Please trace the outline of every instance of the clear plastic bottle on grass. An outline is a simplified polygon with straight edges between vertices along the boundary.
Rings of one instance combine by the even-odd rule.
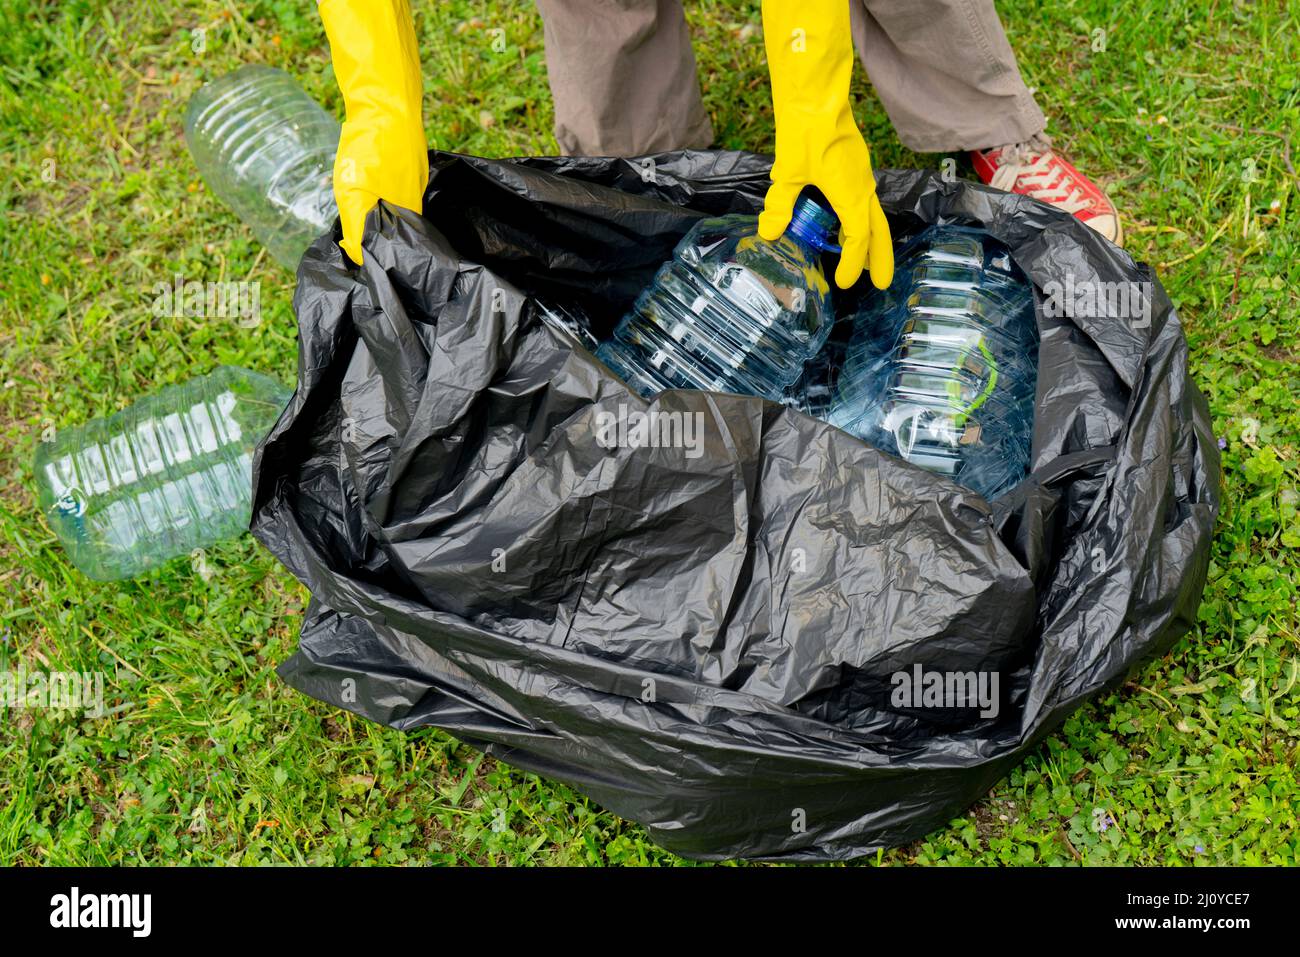
[[[130,578],[166,561],[244,532],[250,522],[252,456],[257,446],[274,425],[293,393],[274,379],[236,367],[220,367],[211,374],[161,390],[112,416],[59,432],[53,440],[39,445],[35,462],[39,506],[73,562],[87,576],[98,581]]]
[[[281,70],[251,63],[201,87],[189,101],[184,123],[185,138],[198,169],[214,193],[234,210],[281,265],[295,270],[307,246],[330,227],[338,212],[332,189],[332,171],[341,129],[339,123]]]
[[[687,233],[612,336],[595,353],[614,373],[647,398],[664,389],[695,389],[756,395],[777,400],[802,371],[803,363],[824,344],[833,320],[829,286],[819,262],[822,250],[836,248],[827,241],[838,225],[833,215],[805,196],[797,202],[790,226],[779,240],[770,243],[758,237],[756,216],[730,215],[702,220]]]

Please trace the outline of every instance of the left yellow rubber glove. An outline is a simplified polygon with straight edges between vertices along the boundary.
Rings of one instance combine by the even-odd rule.
[[[888,223],[876,195],[868,148],[851,113],[849,93],[853,62],[848,0],[762,0],[762,14],[776,125],[776,158],[771,172],[772,181],[759,222],[759,235],[770,242],[779,238],[789,223],[796,200],[804,186],[814,185],[825,195],[840,220],[843,251],[834,277],[839,288],[849,288],[868,264],[873,285],[883,289],[892,281],[894,263]]]
[[[407,0],[320,0],[319,10],[329,41],[335,74],[345,102],[346,112],[334,168],[334,188],[343,233],[342,248],[357,265],[363,262],[362,243],[365,216],[379,199],[419,213],[428,177],[428,156],[422,121],[422,83],[413,20]]]

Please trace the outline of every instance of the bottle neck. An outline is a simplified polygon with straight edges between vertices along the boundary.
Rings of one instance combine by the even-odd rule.
[[[826,250],[839,252],[839,247],[830,241],[837,224],[835,216],[807,198],[801,198],[796,204],[785,233],[810,255],[817,256]]]
[[[803,251],[812,258],[816,259],[826,250],[827,246],[821,241],[797,234],[788,230],[785,235],[792,241]]]

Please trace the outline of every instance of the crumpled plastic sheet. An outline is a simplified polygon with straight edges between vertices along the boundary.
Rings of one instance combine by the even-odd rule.
[[[822,422],[755,398],[681,391],[661,394],[653,409],[701,415],[703,448],[601,446],[595,416],[650,408],[583,349],[538,320],[538,301],[560,303],[605,337],[690,225],[704,214],[760,211],[771,161],[744,153],[683,151],[647,159],[543,158],[498,161],[434,152],[423,217],[381,204],[368,220],[364,267],[345,260],[332,235],[317,240],[300,265],[295,303],[301,345],[296,396],[256,457],[253,532],[312,592],[296,654],[279,669],[286,682],[312,696],[400,730],[434,725],[510,764],[568,783],[614,813],[641,824],[659,845],[690,858],[847,859],[925,836],[978,799],[1088,697],[1115,687],[1141,662],[1164,651],[1195,622],[1218,504],[1220,465],[1205,402],[1187,378],[1187,344],[1173,307],[1152,272],[1072,218],[1026,198],[917,171],[879,171],[878,192],[897,235],[938,221],[980,225],[1005,244],[1037,288],[1041,341],[1032,474],[993,506],[949,481],[882,453]],[[1050,318],[1042,308],[1042,287],[1065,280],[1142,282],[1152,305],[1146,326],[1110,315]],[[972,672],[999,677],[997,714],[895,702],[896,674]]]

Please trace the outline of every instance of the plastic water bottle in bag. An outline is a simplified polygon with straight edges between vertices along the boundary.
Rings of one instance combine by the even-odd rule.
[[[827,241],[837,228],[835,216],[805,196],[797,202],[790,225],[780,239],[770,243],[757,236],[757,217],[734,214],[701,220],[689,231],[609,339],[595,353],[617,375],[647,398],[665,389],[694,389],[755,395],[775,399],[800,376],[805,360],[816,353],[827,339],[833,320],[829,286],[819,262],[822,250],[837,249]]]
[[[918,234],[898,255],[895,279],[887,291],[868,295],[853,321],[852,334],[830,388],[823,381],[803,391],[802,407],[885,451],[951,478],[992,500],[1024,478],[1031,456],[1038,341],[1031,287],[1005,248],[980,229],[935,225]]]

